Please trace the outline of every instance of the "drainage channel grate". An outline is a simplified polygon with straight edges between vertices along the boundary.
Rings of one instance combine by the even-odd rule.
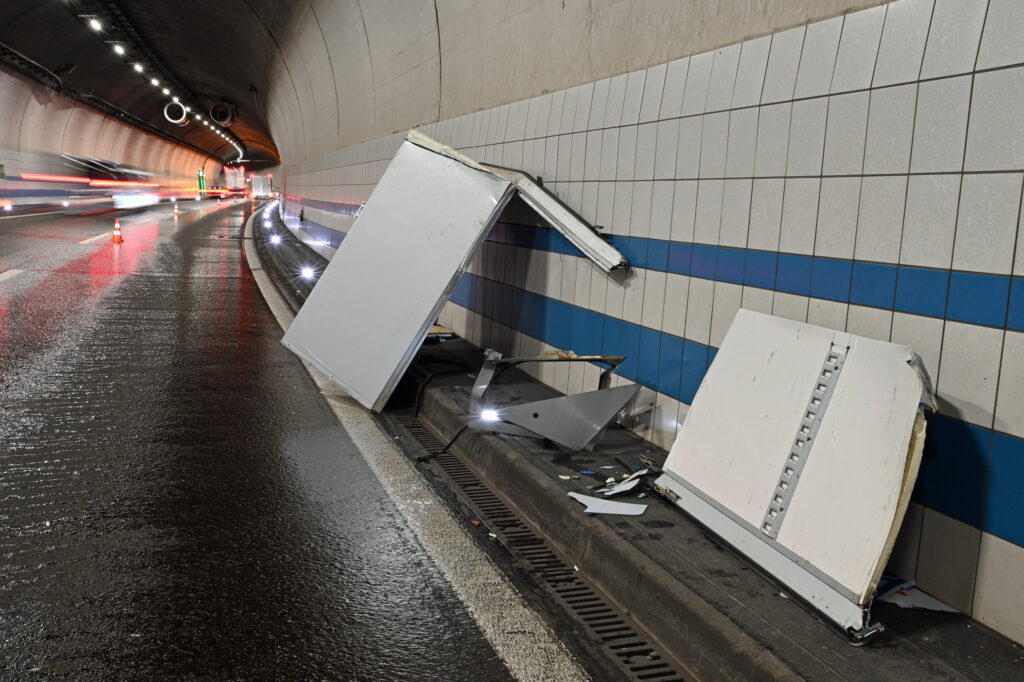
[[[403,427],[433,460],[469,505],[490,528],[545,590],[559,601],[574,620],[583,625],[629,680],[664,682],[673,682],[686,679],[662,651],[629,619],[625,617],[598,592],[593,585],[568,564],[512,510],[471,470],[456,456],[450,453],[437,455],[445,445],[433,430],[412,413],[402,412],[388,415],[394,422]]]

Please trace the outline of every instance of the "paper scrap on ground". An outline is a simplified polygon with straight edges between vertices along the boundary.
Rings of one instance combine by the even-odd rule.
[[[586,505],[585,512],[595,514],[626,515],[640,515],[644,513],[647,507],[647,504],[636,504],[616,502],[589,496],[574,492],[569,492],[568,496]]]
[[[921,608],[935,611],[957,613],[956,609],[918,589],[914,581],[910,581],[898,584],[875,597],[876,601],[895,604],[903,609]]]

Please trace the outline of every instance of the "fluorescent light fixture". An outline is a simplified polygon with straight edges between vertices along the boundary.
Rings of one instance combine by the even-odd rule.
[[[308,279],[312,279],[315,275],[315,271],[311,266],[306,266],[302,268],[301,273],[303,278]]]
[[[272,234],[270,238],[271,243],[276,245],[280,244],[282,240],[280,235],[276,234]]]
[[[119,44],[115,45],[114,46],[114,51],[119,55],[124,55],[125,53],[125,48]]]
[[[63,201],[62,204],[63,207],[69,207],[69,202],[67,201]]]
[[[160,82],[158,79],[154,78],[151,79],[151,84],[154,86],[159,86]]]
[[[91,29],[98,32],[102,30],[102,25],[100,21],[95,18],[89,20],[89,25]]]
[[[169,95],[170,93],[170,92],[168,88],[164,88],[163,87],[162,92],[165,95]]]
[[[172,98],[172,101],[176,103],[179,103],[179,98],[176,96]]]
[[[480,418],[481,420],[491,422],[498,421],[499,418],[497,410],[490,408],[486,408],[481,411]]]
[[[133,69],[137,72],[142,73],[144,69],[143,67],[140,63],[135,63]]]

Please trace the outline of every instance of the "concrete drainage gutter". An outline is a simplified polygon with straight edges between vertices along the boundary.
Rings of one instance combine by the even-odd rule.
[[[452,447],[472,470],[502,494],[525,520],[534,526],[547,540],[565,554],[622,609],[686,664],[687,668],[702,679],[800,679],[792,670],[723,615],[640,552],[601,519],[587,516],[567,501],[565,490],[531,463],[504,438],[482,434],[474,438],[459,438]],[[446,439],[451,439],[466,422],[466,414],[449,387],[427,388],[420,417]]]

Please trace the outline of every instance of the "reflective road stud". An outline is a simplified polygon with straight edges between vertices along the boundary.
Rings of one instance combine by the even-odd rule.
[[[115,224],[112,238],[112,242],[116,244],[124,243],[121,232],[121,228],[119,219],[115,219]]]

